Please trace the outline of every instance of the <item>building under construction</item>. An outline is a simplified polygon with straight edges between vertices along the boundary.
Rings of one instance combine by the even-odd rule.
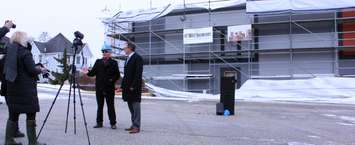
[[[110,38],[112,47],[116,48],[117,54],[121,54],[121,42],[130,41],[137,45],[137,52],[145,59],[144,74],[145,80],[154,85],[167,89],[192,92],[219,93],[220,87],[220,80],[222,76],[236,76],[237,88],[249,79],[305,79],[320,76],[332,76],[355,75],[355,17],[354,2],[342,0],[327,4],[318,5],[323,0],[315,0],[311,2],[306,0],[297,0],[304,5],[291,0],[282,2],[275,0],[248,1],[242,0],[218,0],[199,3],[185,3],[178,5],[169,5],[165,7],[118,13],[114,16],[103,21],[106,25],[106,34]]]

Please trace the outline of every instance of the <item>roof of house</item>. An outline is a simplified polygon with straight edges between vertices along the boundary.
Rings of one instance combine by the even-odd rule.
[[[40,42],[34,41],[35,44],[38,48],[41,53],[53,53],[64,52],[64,50],[66,47],[68,55],[69,54],[73,54],[74,53],[74,49],[72,47],[72,43],[62,34],[60,33],[53,38],[46,42]],[[76,52],[79,53],[80,53],[82,49],[83,48],[78,48],[80,49]]]

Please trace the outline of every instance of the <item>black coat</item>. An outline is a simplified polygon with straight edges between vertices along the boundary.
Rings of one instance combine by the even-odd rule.
[[[109,58],[105,64],[104,59],[97,59],[93,67],[88,73],[87,75],[92,77],[95,76],[96,76],[96,83],[95,81],[96,89],[96,93],[99,94],[106,93],[104,94],[110,95],[114,95],[115,91],[115,85],[116,81],[120,78],[120,72],[119,70],[117,61],[116,61],[111,58],[110,59]]]
[[[131,57],[126,64],[124,68],[124,75],[123,80],[121,86],[123,92],[122,93],[123,100],[127,102],[141,102],[142,84],[143,63],[143,59],[142,58],[139,54],[135,53],[131,56]],[[132,88],[133,90],[130,89]]]
[[[14,82],[7,81],[7,101],[10,112],[23,113],[34,113],[40,111],[39,103],[37,93],[37,83],[36,78],[41,72],[41,70],[36,68],[30,48],[26,48],[17,43],[13,43],[8,45],[7,50],[10,51],[10,49],[17,49],[17,56],[9,56],[10,54],[6,57],[6,62],[5,69],[8,69],[8,64],[11,64],[11,62],[7,62],[10,57],[17,57],[17,74]]]
[[[6,54],[6,45],[7,45],[9,40],[7,39],[9,38],[5,38],[5,36],[9,31],[9,29],[5,27],[1,27],[3,28],[0,28],[0,56],[1,54],[0,63],[0,78],[2,82],[3,78],[3,75],[4,61],[5,60],[3,56]]]
[[[4,68],[4,64],[5,58],[3,57],[6,53],[6,46],[8,42],[7,41],[9,40],[5,39],[5,35],[9,32],[9,29],[5,27],[1,27],[3,28],[0,28],[0,54],[2,58],[0,58],[0,81],[2,82],[1,85],[1,90],[0,94],[1,96],[5,96],[6,94],[6,83],[3,79],[4,77],[3,72]]]
[[[9,31],[9,29],[5,27],[1,27],[3,28],[0,28],[0,39],[4,37]]]

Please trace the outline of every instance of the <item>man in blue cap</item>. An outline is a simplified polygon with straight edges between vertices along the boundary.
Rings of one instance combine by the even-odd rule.
[[[96,128],[102,128],[103,126],[103,114],[104,102],[106,99],[106,102],[108,110],[108,115],[110,120],[110,124],[112,129],[116,129],[117,128],[116,123],[116,116],[114,99],[115,93],[115,86],[116,82],[120,77],[120,73],[117,61],[116,61],[110,57],[112,57],[112,48],[104,43],[103,49],[102,47],[103,58],[99,59],[97,59],[92,69],[88,71],[84,72],[89,76],[92,77],[96,76],[96,80],[95,84],[97,104],[98,105],[97,112],[97,118],[96,120],[97,124],[93,127]]]

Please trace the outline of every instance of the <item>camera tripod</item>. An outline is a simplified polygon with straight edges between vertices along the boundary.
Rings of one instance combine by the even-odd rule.
[[[60,87],[58,90],[50,108],[47,114],[39,132],[37,136],[37,140],[39,138],[47,121],[48,121],[49,116],[56,102],[63,87],[65,81],[68,80],[70,85],[68,98],[67,111],[66,116],[65,133],[67,133],[68,126],[69,110],[70,110],[71,96],[73,93],[73,102],[74,130],[74,134],[76,134],[76,89],[77,89],[81,107],[86,134],[88,143],[88,145],[91,145],[90,138],[88,130],[86,118],[84,109],[83,104],[84,106],[83,102],[80,89],[80,85],[77,81],[76,72],[76,66],[75,64],[76,60],[76,56],[78,48],[78,45],[74,45],[76,44],[74,42],[73,49],[74,47],[73,61],[71,67],[71,72],[68,77],[62,81]],[[73,88],[73,92],[72,90]]]

